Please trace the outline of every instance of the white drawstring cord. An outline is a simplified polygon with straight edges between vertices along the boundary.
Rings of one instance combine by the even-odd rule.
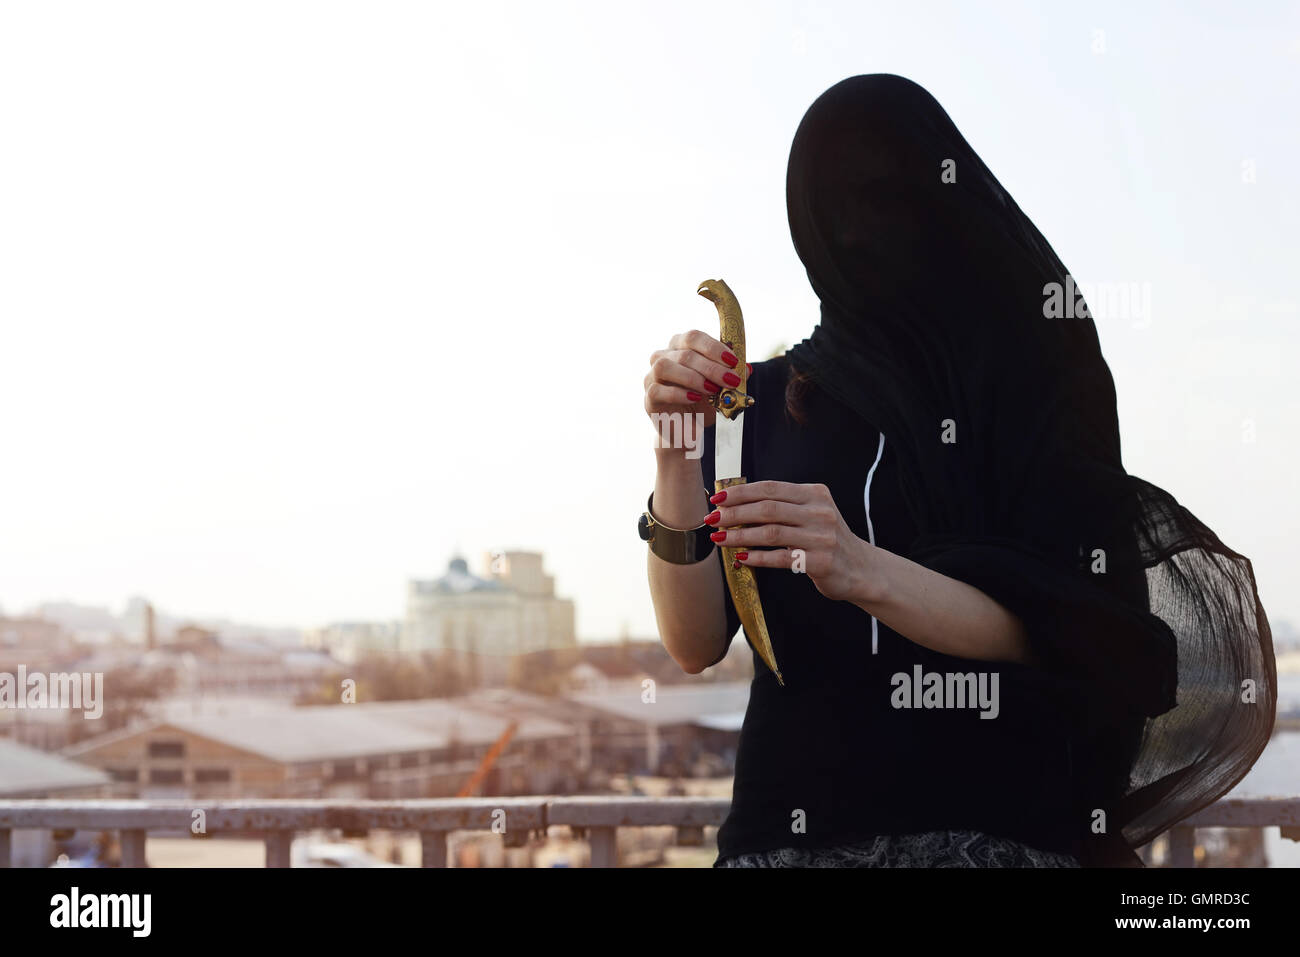
[[[874,532],[870,512],[870,493],[872,480],[883,453],[885,438],[883,431],[880,436],[876,458],[868,473],[864,490],[864,501],[869,542],[874,546],[875,542]],[[872,654],[878,654],[878,624],[875,616],[871,617]]]

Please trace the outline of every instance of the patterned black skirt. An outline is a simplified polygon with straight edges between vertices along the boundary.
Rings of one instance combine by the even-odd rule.
[[[946,830],[903,835],[881,835],[860,842],[806,849],[792,847],[720,858],[715,862],[714,867],[782,868],[840,868],[863,867],[905,868],[1005,868],[1080,867],[1079,861],[1069,855],[1039,850],[1015,841],[969,830]]]

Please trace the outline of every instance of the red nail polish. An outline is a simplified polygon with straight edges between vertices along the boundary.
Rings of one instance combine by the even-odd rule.
[[[742,567],[740,561],[736,560],[733,560],[733,568],[738,569]]]
[[[722,358],[723,363],[733,368],[738,364],[738,357],[728,351],[723,351]]]
[[[712,393],[716,393],[720,392],[720,387],[711,382],[706,380],[704,384],[705,389]]]
[[[704,398],[703,394],[694,391],[688,390],[687,395],[688,401],[695,402],[702,400]]]
[[[724,541],[726,537],[726,532],[721,530],[715,532],[710,535],[711,540],[716,543],[720,543]]]
[[[747,371],[747,375],[752,375],[752,371],[753,367],[752,364],[746,363]]]
[[[737,561],[742,561],[746,560],[749,556],[747,551],[738,551],[735,556]]]
[[[705,524],[716,525],[720,520],[720,512],[715,510],[715,511],[709,514],[704,520]]]
[[[724,374],[723,379],[724,383],[731,387],[735,387],[739,386],[741,381],[739,377],[733,373],[729,372]]]
[[[727,494],[725,490],[723,490],[718,492],[709,499],[710,503],[715,504],[721,504],[726,500]]]

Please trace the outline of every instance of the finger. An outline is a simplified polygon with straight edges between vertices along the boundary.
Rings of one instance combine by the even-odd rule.
[[[781,501],[796,504],[808,504],[828,493],[823,485],[789,483],[774,481],[759,481],[730,487],[715,494],[711,499],[712,504],[718,505],[724,502],[729,505],[745,504],[765,500]]]
[[[753,550],[737,553],[737,561],[741,566],[772,568],[787,570],[792,570],[794,562],[794,550],[785,548],[766,550]],[[745,558],[739,558],[743,554]]]
[[[786,502],[765,499],[761,501],[737,505],[731,504],[718,506],[715,511],[718,515],[718,520],[710,523],[724,529],[742,525],[780,524],[794,526],[808,524],[811,517],[805,507]]]
[[[803,527],[771,524],[743,528],[718,530],[710,535],[715,543],[724,544],[728,547],[797,547],[806,549],[822,543],[821,539],[814,533]]]
[[[701,394],[720,392],[719,386],[711,382],[701,373],[682,364],[677,357],[681,353],[660,353],[653,363],[650,374],[652,381],[665,385],[681,387]]]
[[[646,389],[646,406],[648,411],[654,411],[672,408],[683,408],[692,407],[704,401],[704,394],[678,386],[671,386],[658,383],[651,383]]]
[[[739,386],[741,380],[738,375],[725,366],[691,350],[682,350],[670,354],[679,362],[700,374],[709,384],[733,387]]]
[[[669,349],[691,350],[708,359],[729,369],[735,369],[738,364],[738,358],[733,354],[717,339],[699,330],[693,330],[673,337],[670,343]]]

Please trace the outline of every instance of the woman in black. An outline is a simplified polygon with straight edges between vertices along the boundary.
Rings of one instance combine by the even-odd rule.
[[[1249,564],[1161,489],[1127,474],[1121,463],[1114,390],[1087,307],[1059,259],[926,91],[898,76],[854,76],[827,90],[806,113],[792,145],[786,186],[792,236],[822,308],[814,334],[779,358],[753,365],[741,466],[749,483],[712,496],[713,428],[704,429],[702,457],[660,447],[651,512],[669,530],[713,526],[754,570],[784,686],[758,661],[740,742],[731,811],[718,836],[721,866],[1063,866],[1136,863],[1134,849],[1231,788],[1248,770],[1270,735],[1277,693],[1271,639]],[[695,674],[721,659],[739,625],[717,558],[650,556],[649,576],[662,640],[682,668]],[[647,411],[701,411],[712,425],[708,394],[739,383],[736,358],[711,336],[693,331],[654,355],[646,384]]]

